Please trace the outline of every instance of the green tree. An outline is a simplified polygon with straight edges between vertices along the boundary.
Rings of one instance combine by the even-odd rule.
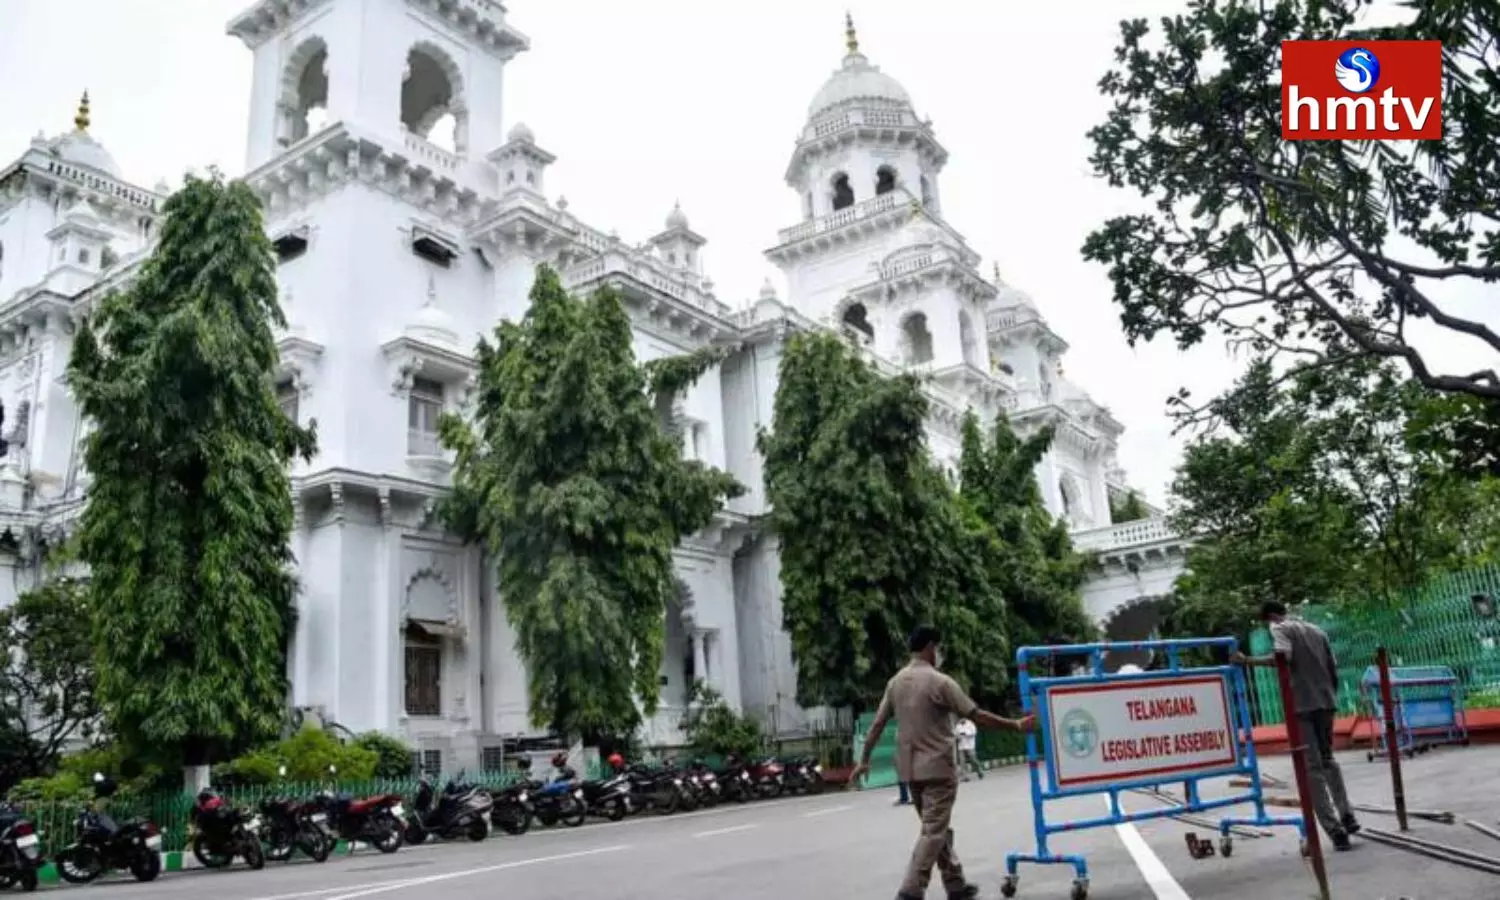
[[[1500,333],[1482,317],[1465,313],[1460,294],[1486,295],[1500,276],[1500,139],[1500,63],[1492,49],[1500,28],[1493,0],[1403,4],[1399,23],[1367,26],[1376,6],[1367,0],[1284,0],[1257,4],[1234,0],[1192,0],[1184,13],[1163,20],[1155,35],[1144,20],[1124,21],[1115,66],[1100,83],[1114,105],[1103,123],[1091,130],[1093,168],[1114,187],[1129,187],[1149,202],[1151,211],[1113,217],[1086,238],[1083,256],[1108,266],[1126,334],[1132,342],[1166,332],[1185,348],[1216,332],[1258,354],[1286,354],[1304,365],[1337,367],[1352,357],[1401,362],[1424,387],[1476,400],[1466,428],[1446,435],[1476,467],[1500,475],[1500,379],[1493,368],[1470,373],[1441,371],[1443,360],[1411,338],[1421,328],[1500,353]],[[1439,40],[1444,47],[1442,142],[1282,141],[1280,47],[1287,40],[1384,40]],[[1178,412],[1192,419],[1204,410],[1182,392]]]
[[[293,515],[287,465],[296,454],[311,458],[315,435],[286,418],[276,403],[272,380],[278,362],[272,327],[286,324],[277,301],[274,254],[263,229],[259,203],[248,185],[193,177],[164,204],[159,244],[128,291],[106,297],[76,337],[68,376],[83,414],[95,425],[84,450],[92,481],[79,535],[79,556],[89,567],[98,694],[112,730],[132,748],[192,766],[206,764],[278,733],[286,696],[285,655],[295,609],[289,540]]]
[[[733,754],[745,759],[752,759],[759,755],[765,744],[765,737],[758,723],[753,719],[735,711],[715,689],[698,679],[693,686],[688,707],[681,719],[680,727],[690,747],[697,756],[725,756]]]
[[[1221,429],[1190,444],[1173,485],[1175,527],[1200,539],[1187,558],[1190,573],[1178,582],[1166,629],[1172,634],[1245,634],[1260,603],[1381,599],[1392,604],[1437,573],[1493,556],[1493,480],[1473,481],[1452,471],[1443,455],[1429,452],[1413,437],[1432,420],[1431,403],[1445,408],[1449,401],[1373,360],[1350,360],[1343,368],[1302,368],[1287,379],[1262,359],[1227,393],[1208,407]]]
[[[451,527],[485,546],[498,562],[501,598],[527,668],[533,722],[566,735],[629,733],[657,706],[667,607],[678,595],[671,553],[683,537],[708,525],[724,500],[742,490],[728,475],[682,457],[681,443],[666,431],[647,387],[651,380],[665,392],[684,389],[714,361],[712,354],[694,354],[692,362],[643,368],[633,356],[631,324],[615,292],[605,290],[586,300],[570,297],[551,268],[539,266],[524,319],[497,325],[493,342],[480,340],[478,402],[472,425],[450,415],[442,423],[442,441],[457,452],[453,492],[444,510]]]
[[[771,431],[759,436],[773,527],[779,540],[784,628],[789,634],[798,675],[798,703],[866,708],[877,702],[888,679],[907,657],[905,640],[917,623],[932,622],[944,630],[945,665],[977,695],[993,695],[1004,689],[1007,649],[1002,598],[988,584],[980,524],[964,516],[948,483],[929,459],[923,433],[928,404],[914,376],[882,377],[835,336],[818,333],[792,335],[783,352]]]
[[[35,777],[50,771],[68,744],[93,737],[99,716],[94,694],[92,620],[85,582],[60,576],[21,596],[14,605],[0,611],[0,648],[5,653],[0,674],[0,731],[5,737],[0,745],[0,790],[6,790],[18,780]]]
[[[405,742],[398,738],[378,731],[370,731],[358,735],[352,743],[354,747],[376,753],[377,759],[373,773],[375,778],[401,779],[410,776],[415,768],[412,748]]]
[[[1111,523],[1118,524],[1146,519],[1151,514],[1135,490],[1130,490],[1124,499],[1118,503],[1110,502],[1110,515]]]
[[[1066,523],[1055,519],[1046,510],[1035,475],[1036,467],[1048,451],[1054,435],[1048,427],[1022,440],[1004,416],[997,417],[988,440],[972,412],[965,418],[960,463],[961,499],[987,531],[987,558],[991,584],[1005,599],[1009,638],[1016,646],[1088,641],[1096,632],[1081,603],[1081,588],[1087,576],[1088,558],[1073,551]]]

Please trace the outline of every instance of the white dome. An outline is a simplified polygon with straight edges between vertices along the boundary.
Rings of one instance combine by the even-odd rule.
[[[409,337],[450,349],[456,349],[459,344],[459,333],[451,316],[441,309],[437,302],[435,280],[430,277],[429,281],[427,299],[412,322],[406,327],[405,332]]]
[[[666,218],[665,222],[667,230],[680,229],[688,229],[689,222],[685,214],[681,209],[680,203],[674,203],[673,209]]]
[[[531,128],[522,122],[518,122],[508,133],[508,140],[512,142],[535,142],[535,135]]]
[[[51,149],[54,155],[67,162],[101,171],[114,178],[121,178],[120,169],[110,153],[88,133],[81,131],[74,131],[59,138],[53,143]]]
[[[870,63],[864,55],[856,51],[845,56],[841,68],[834,73],[816,94],[808,110],[809,119],[815,119],[833,107],[852,101],[879,101],[885,104],[911,107],[910,97],[900,83]]]

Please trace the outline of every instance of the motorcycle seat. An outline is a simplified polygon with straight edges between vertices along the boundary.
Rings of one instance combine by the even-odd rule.
[[[348,812],[352,814],[362,814],[370,811],[380,804],[384,798],[366,798],[368,799],[350,801],[348,805]]]

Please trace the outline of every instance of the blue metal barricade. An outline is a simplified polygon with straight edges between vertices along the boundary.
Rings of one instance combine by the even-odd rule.
[[[1396,736],[1396,751],[1409,757],[1432,746],[1443,744],[1467,744],[1468,740],[1461,684],[1452,669],[1444,666],[1414,666],[1410,667],[1392,667],[1389,671]],[[1372,749],[1367,752],[1367,762],[1386,755],[1385,711],[1381,695],[1379,667],[1370,665],[1361,678],[1360,689],[1364,705],[1373,712],[1376,736]]]
[[[1227,855],[1232,849],[1231,827],[1239,825],[1296,827],[1305,847],[1306,827],[1301,816],[1271,816],[1266,813],[1253,738],[1244,671],[1236,665],[1187,667],[1180,658],[1185,651],[1220,649],[1226,656],[1238,647],[1233,637],[1021,648],[1017,653],[1022,710],[1037,716],[1038,728],[1026,738],[1036,852],[1007,854],[1003,896],[1017,894],[1019,863],[1064,864],[1074,867],[1073,900],[1086,899],[1089,880],[1088,864],[1082,855],[1052,853],[1048,840],[1053,834],[1253,804],[1253,817],[1230,817],[1220,820],[1221,850]],[[1121,791],[1183,783],[1183,804],[1133,813],[1121,809]],[[1106,816],[1066,821],[1049,820],[1045,805],[1054,799],[1107,794],[1109,810]],[[1103,667],[1106,652],[1149,651],[1166,662],[1164,669],[1126,674],[1105,674]],[[1087,670],[1072,675],[1040,677],[1029,674],[1033,662],[1087,657]],[[1198,788],[1202,780],[1245,776],[1251,785],[1245,792],[1204,800]]]

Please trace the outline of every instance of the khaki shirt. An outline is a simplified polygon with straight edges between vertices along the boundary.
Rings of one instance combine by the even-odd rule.
[[[889,681],[872,727],[883,727],[892,716],[897,720],[897,771],[902,782],[956,780],[955,751],[952,717],[972,719],[978,706],[953,679],[921,659],[914,659]]]

